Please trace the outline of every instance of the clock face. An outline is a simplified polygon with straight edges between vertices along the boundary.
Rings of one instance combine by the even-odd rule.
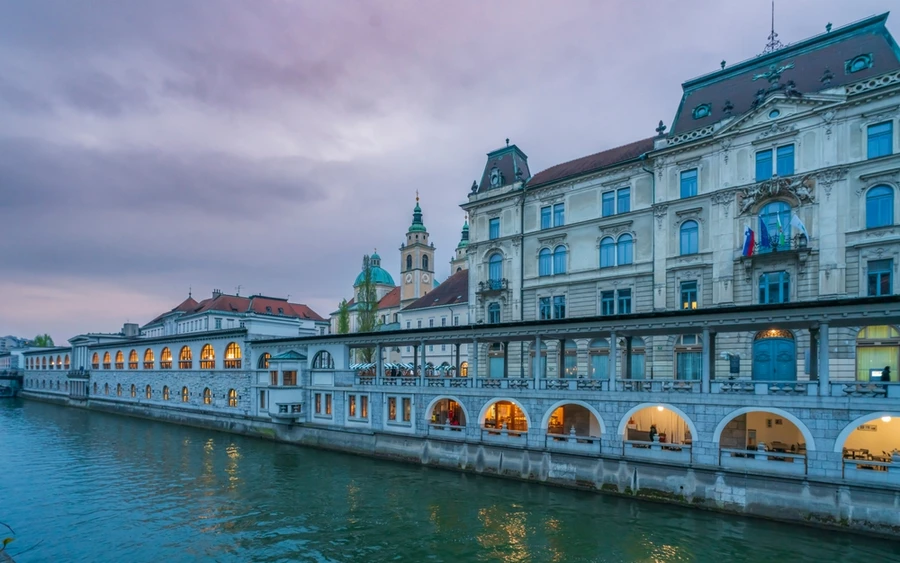
[[[429,275],[427,274],[423,274],[422,279],[424,282],[428,282],[429,280]]]
[[[407,273],[409,274],[406,274],[406,281],[407,283],[411,283],[413,278],[411,273]]]

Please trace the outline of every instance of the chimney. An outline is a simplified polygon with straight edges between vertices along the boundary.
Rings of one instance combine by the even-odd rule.
[[[125,323],[123,327],[122,332],[125,337],[131,338],[139,336],[139,325],[136,323]]]
[[[212,298],[214,299],[222,295],[222,291],[218,289],[214,289],[212,293]]]

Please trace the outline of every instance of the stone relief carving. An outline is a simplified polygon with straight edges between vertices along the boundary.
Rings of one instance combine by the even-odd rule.
[[[848,172],[848,168],[833,168],[817,173],[815,176],[817,184],[822,186],[827,201],[830,197],[830,193],[835,182],[842,180],[845,178]]]
[[[785,123],[773,123],[770,127],[761,132],[755,139],[758,140],[764,139],[771,136],[796,131],[796,127]]]
[[[782,195],[791,195],[802,203],[816,203],[812,191],[815,185],[814,176],[805,176],[801,177],[789,177],[785,178],[775,177],[758,183],[740,191],[740,208],[739,215],[745,214],[757,203],[766,198]]]
[[[725,219],[729,217],[730,204],[735,198],[735,190],[721,190],[712,194],[712,203],[715,205],[722,205],[725,217]]]
[[[541,238],[538,239],[541,247],[545,246],[554,247],[564,243],[566,239],[566,234],[557,235],[557,236]]]
[[[654,215],[657,220],[658,228],[661,229],[663,228],[663,222],[667,215],[668,211],[668,205],[658,205],[653,208]]]
[[[722,147],[724,164],[727,164],[729,160],[729,151],[733,143],[733,137],[725,137],[720,142],[720,146]]]
[[[893,227],[888,229],[872,230],[867,230],[865,234],[866,238],[871,238],[873,237],[878,238],[882,238],[887,235],[893,235],[897,233]]]
[[[684,161],[677,163],[676,168],[678,172],[692,169],[701,167],[701,158],[695,158],[687,161]]]
[[[821,117],[825,125],[825,134],[829,139],[832,133],[832,129],[833,121],[836,115],[834,111],[830,110],[822,114]]]

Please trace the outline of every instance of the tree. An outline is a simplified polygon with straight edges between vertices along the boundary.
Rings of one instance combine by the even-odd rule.
[[[338,309],[337,332],[340,334],[346,334],[350,332],[349,306],[347,300],[345,299],[340,302]]]
[[[376,287],[373,277],[373,268],[371,264],[370,256],[366,255],[363,260],[363,278],[358,288],[357,305],[357,316],[359,332],[372,332],[378,328],[378,300]],[[375,352],[375,348],[365,348],[360,351],[361,358],[364,363],[372,363],[374,360]]]
[[[52,338],[49,334],[45,333],[44,334],[38,335],[33,339],[33,345],[37,347],[53,347],[54,343]]]

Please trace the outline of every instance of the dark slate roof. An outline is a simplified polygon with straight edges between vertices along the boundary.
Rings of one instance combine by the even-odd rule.
[[[502,178],[501,187],[514,183],[517,177],[517,172],[520,172],[519,178],[524,181],[530,177],[530,173],[527,162],[527,156],[514,144],[493,151],[487,154],[488,159],[480,182],[478,185],[478,191],[480,192],[491,188],[491,171],[494,167],[498,168]]]
[[[404,311],[437,306],[446,306],[468,302],[468,270],[465,269],[455,273],[429,293],[415,301],[405,308]]]
[[[290,350],[277,355],[270,358],[270,361],[291,360],[306,360],[307,356],[298,352]]]
[[[754,76],[767,72],[771,64],[777,67],[793,64],[793,68],[784,70],[780,78],[781,86],[792,80],[800,94],[814,93],[897,70],[900,66],[900,49],[885,27],[888,14],[884,13],[813,37],[770,53],[745,61],[719,71],[696,78],[683,83],[683,97],[670,130],[670,135],[678,134],[718,122],[732,115],[738,116],[751,110],[758,91],[770,87],[765,78],[753,80]],[[871,55],[873,63],[871,68],[848,74],[845,64],[857,55]],[[711,113],[706,117],[694,119],[693,110],[702,104],[711,104]],[[829,83],[822,80],[827,68],[833,76]],[[725,110],[726,102],[730,102],[733,107],[730,114]]]
[[[527,184],[528,188],[548,184],[569,178],[591,173],[631,160],[637,159],[643,154],[652,150],[654,146],[654,138],[651,137],[597,153],[554,166],[536,174]]]

